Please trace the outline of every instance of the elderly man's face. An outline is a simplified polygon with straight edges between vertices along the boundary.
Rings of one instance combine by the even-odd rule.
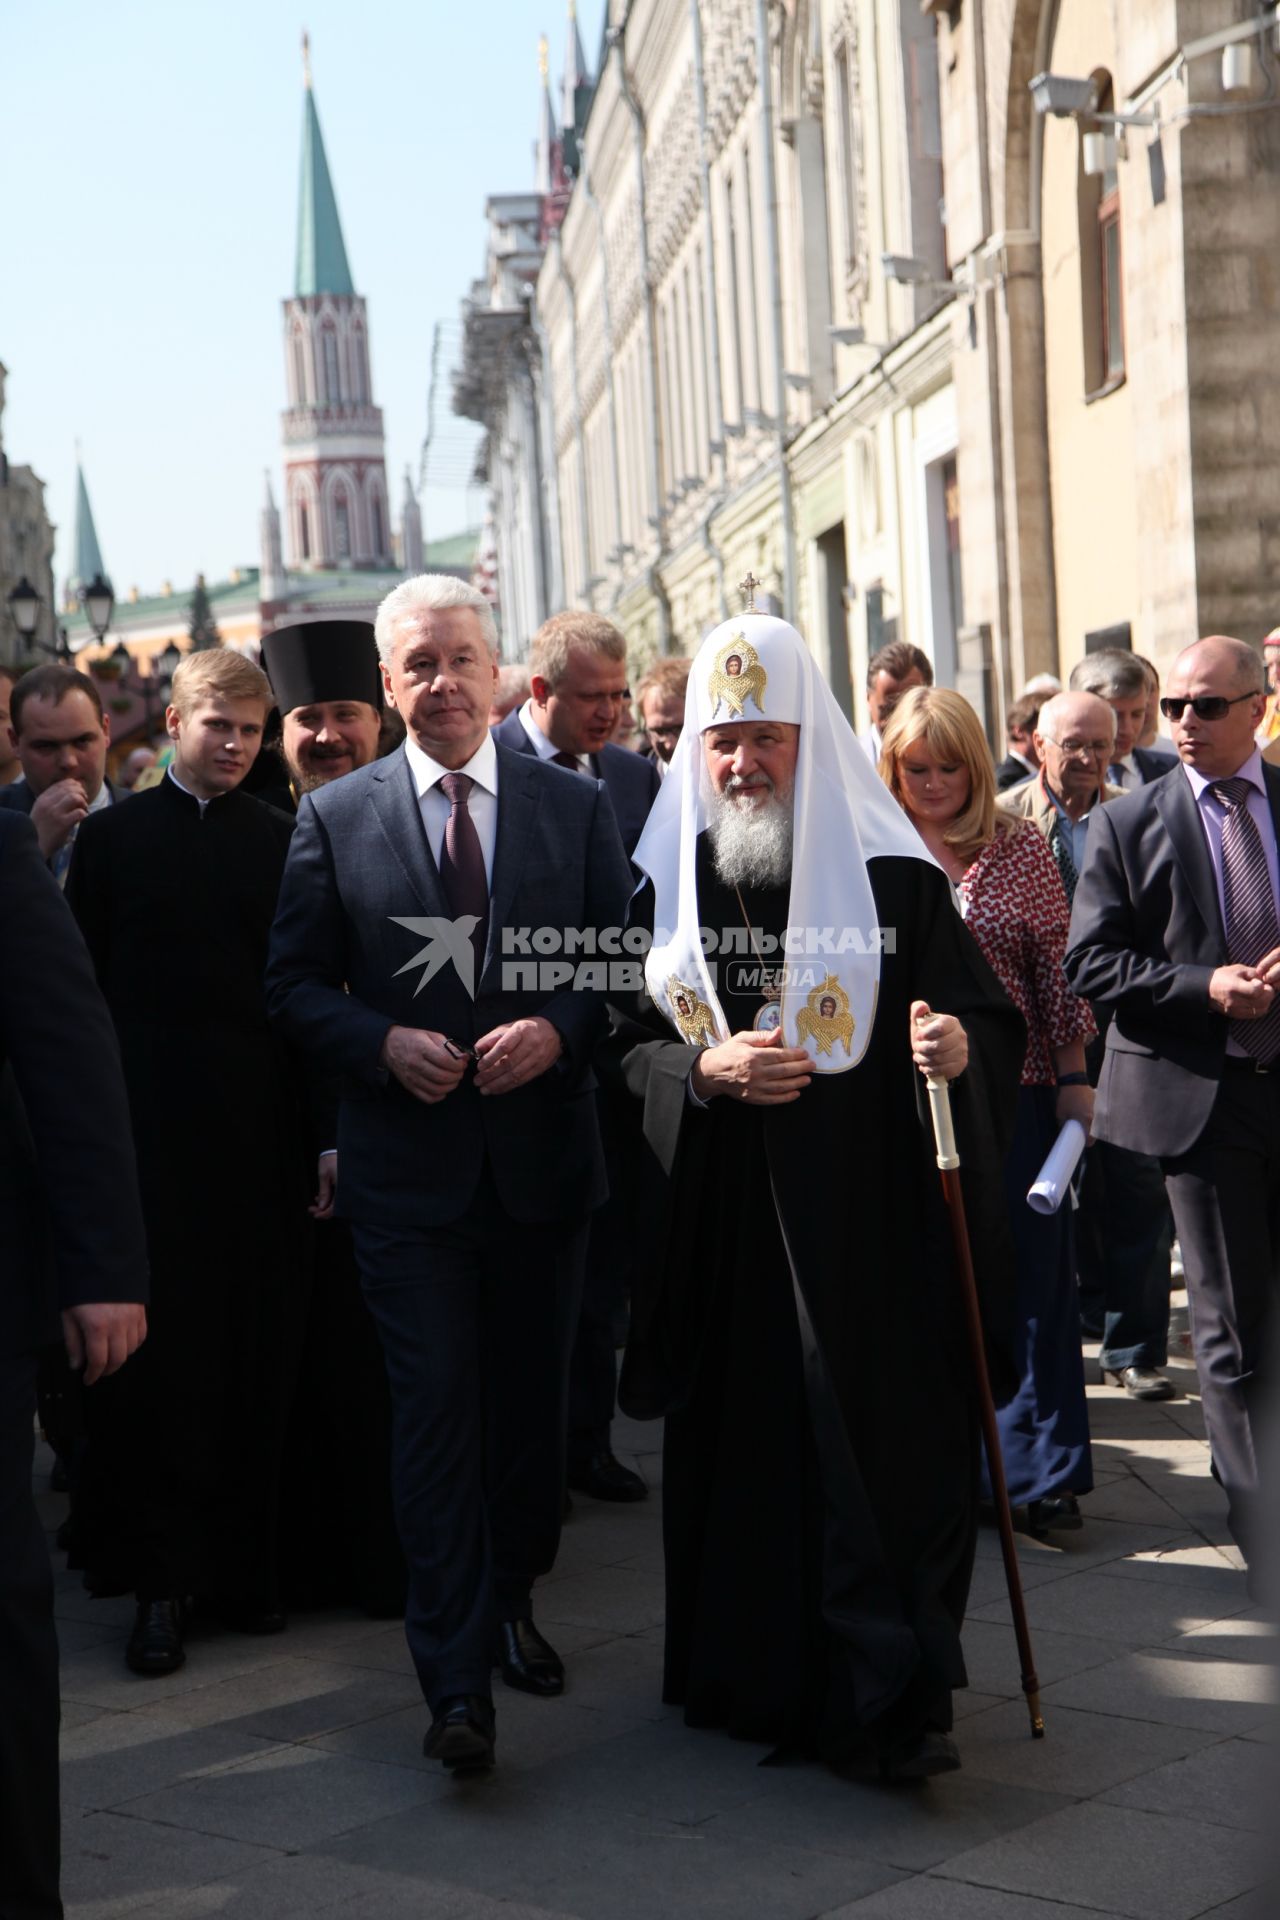
[[[913,687],[925,685],[924,674],[914,665],[904,677],[897,678],[883,669],[877,672],[869,683],[867,694],[869,715],[873,724],[882,731],[894,707],[905,692]]]
[[[616,661],[592,647],[571,646],[565,670],[554,689],[542,675],[532,676],[532,698],[537,718],[556,750],[577,755],[594,753],[610,742],[616,730],[627,687],[626,661]]]
[[[1097,794],[1115,750],[1115,720],[1110,704],[1096,695],[1083,693],[1059,696],[1041,712],[1041,726],[1033,736],[1049,788],[1066,804],[1089,805]],[[1055,738],[1042,730],[1047,724],[1053,727]]]
[[[401,715],[419,747],[437,763],[453,769],[464,766],[482,744],[499,671],[475,610],[463,607],[419,611],[405,616],[395,627],[390,665],[381,666],[387,700]]]
[[[704,761],[715,792],[745,811],[764,807],[775,797],[789,799],[794,784],[800,729],[796,724],[776,722],[739,722],[714,725],[703,734]]]
[[[380,730],[380,715],[372,705],[360,700],[319,702],[289,710],[282,722],[282,743],[288,770],[301,792],[310,791],[372,761],[376,757]]]

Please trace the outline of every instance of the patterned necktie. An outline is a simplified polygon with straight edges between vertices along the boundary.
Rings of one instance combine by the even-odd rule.
[[[1071,850],[1065,823],[1055,808],[1048,837],[1048,843],[1060,875],[1069,907],[1072,903],[1078,880],[1078,876]]]
[[[1280,928],[1267,858],[1261,835],[1247,805],[1253,783],[1237,777],[1211,782],[1211,791],[1225,809],[1221,842],[1225,925],[1228,961],[1251,966],[1280,945]],[[1280,1053],[1280,1000],[1275,1000],[1265,1018],[1231,1020],[1231,1034],[1250,1055],[1266,1063]]]
[[[475,960],[474,988],[478,991],[484,961],[489,915],[489,895],[484,859],[478,833],[467,803],[474,782],[470,776],[455,772],[442,775],[440,785],[451,805],[440,861],[440,878],[445,895],[455,917],[474,914],[478,920],[471,937]]]
[[[558,751],[552,757],[552,763],[562,767],[574,773],[580,773],[582,770],[577,756],[566,751]]]

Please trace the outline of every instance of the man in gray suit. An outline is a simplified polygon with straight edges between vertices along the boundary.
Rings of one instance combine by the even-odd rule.
[[[1065,967],[1073,990],[1112,1011],[1094,1118],[1094,1135],[1160,1158],[1183,1252],[1203,1407],[1216,1475],[1228,1496],[1232,1534],[1249,1557],[1264,1520],[1257,1473],[1263,1366],[1280,1270],[1280,808],[1280,772],[1263,764],[1253,736],[1265,706],[1261,663],[1254,649],[1235,639],[1214,636],[1179,654],[1160,707],[1172,724],[1181,770],[1099,810],[1075,898]]]
[[[602,785],[495,744],[486,724],[496,680],[496,631],[484,597],[456,579],[425,575],[398,586],[379,608],[376,635],[386,696],[408,727],[401,750],[303,797],[281,893],[268,974],[269,1005],[283,1032],[345,1081],[338,1121],[337,1215],[350,1221],[366,1299],[378,1324],[393,1400],[393,1488],[410,1578],[407,1636],[433,1720],[423,1750],[452,1768],[490,1765],[495,1745],[489,1671],[498,1663],[506,1683],[543,1696],[563,1690],[563,1664],[532,1623],[531,1585],[554,1564],[561,1516],[567,1369],[589,1213],[605,1196],[591,1054],[603,1022],[603,997],[561,960],[541,962],[534,935],[621,927],[632,880]]]

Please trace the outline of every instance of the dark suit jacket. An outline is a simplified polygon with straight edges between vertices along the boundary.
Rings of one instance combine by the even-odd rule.
[[[1181,763],[1178,756],[1172,749],[1144,748],[1139,747],[1132,750],[1134,764],[1144,784],[1148,784],[1162,777]]]
[[[402,918],[452,918],[426,837],[412,775],[403,749],[303,798],[283,882],[267,974],[268,1006],[285,1033],[345,1081],[338,1122],[339,1215],[370,1224],[422,1229],[458,1218],[470,1202],[487,1159],[504,1211],[516,1222],[554,1221],[582,1215],[605,1196],[590,1054],[605,1022],[603,992],[533,978],[540,954],[528,941],[534,929],[622,927],[632,880],[603,787],[498,746],[498,811],[488,946],[474,1003],[448,959],[428,982],[414,959],[433,936],[398,924]],[[504,1096],[481,1097],[470,1074],[439,1104],[417,1102],[378,1064],[381,1045],[392,1024],[438,1031],[464,1046],[496,1026],[535,1013],[553,1022],[566,1042],[561,1061],[538,1079]],[[505,930],[528,930],[515,952],[504,953]]]
[[[19,813],[0,811],[0,1078],[0,1209],[6,1240],[0,1275],[0,1352],[20,1352],[56,1335],[56,1306],[147,1299],[147,1261],[128,1108],[115,1034],[84,945],[59,889],[41,859],[34,830]]]
[[[591,758],[597,777],[602,780],[608,793],[619,832],[628,858],[633,853],[661,784],[661,777],[654,762],[641,754],[609,743]],[[517,708],[493,729],[494,741],[516,752],[537,758],[536,750],[522,725]]]
[[[1207,1122],[1221,1075],[1229,1025],[1208,1000],[1210,974],[1228,959],[1213,867],[1190,784],[1179,766],[1171,773],[1100,808],[1092,816],[1085,862],[1075,894],[1065,968],[1072,990],[1112,1012],[1092,1129],[1100,1139],[1163,1158],[1183,1153],[1195,1143]],[[1273,819],[1280,837],[1280,770],[1262,767]]]
[[[996,782],[997,790],[1002,792],[1032,777],[1034,772],[1020,759],[1011,754],[996,766]]]

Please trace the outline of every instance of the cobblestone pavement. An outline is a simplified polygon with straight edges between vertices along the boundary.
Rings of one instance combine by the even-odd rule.
[[[1058,1548],[1023,1542],[1021,1556],[1048,1728],[1044,1742],[1030,1742],[995,1534],[983,1532],[966,1636],[971,1690],[958,1697],[963,1772],[914,1789],[849,1783],[812,1764],[759,1767],[762,1749],[686,1728],[660,1701],[662,1594],[659,1429],[618,1422],[616,1448],[639,1463],[655,1491],[643,1507],[612,1508],[578,1497],[555,1574],[536,1594],[537,1619],[570,1663],[569,1691],[550,1703],[498,1689],[499,1768],[491,1777],[456,1783],[420,1756],[426,1718],[399,1627],[344,1614],[300,1617],[270,1641],[197,1631],[184,1670],[165,1681],[139,1681],[121,1663],[128,1604],[90,1601],[70,1574],[58,1578],[64,1702],[64,1880],[69,1920],[346,1917],[374,1920],[647,1920],[670,1914],[746,1920],[1042,1920],[1088,1912],[1176,1920],[1280,1911],[1252,1890],[1262,1877],[1260,1829],[1271,1818],[1270,1631],[1226,1542],[1221,1497],[1209,1477],[1194,1375],[1186,1360],[1173,1368],[1186,1397],[1143,1407],[1113,1389],[1090,1388],[1098,1481],[1085,1529]],[[64,1503],[41,1494],[52,1527]]]

